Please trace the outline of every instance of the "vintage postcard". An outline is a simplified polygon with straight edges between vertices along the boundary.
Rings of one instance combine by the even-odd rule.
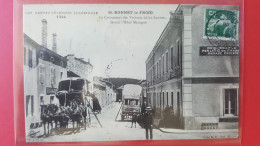
[[[25,133],[27,142],[70,142],[103,141],[136,140],[156,140],[199,139],[238,138],[239,112],[239,6],[163,4],[24,4],[23,9],[23,44],[24,60],[23,64],[24,78],[24,87]]]

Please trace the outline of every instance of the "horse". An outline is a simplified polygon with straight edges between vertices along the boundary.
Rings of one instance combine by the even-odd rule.
[[[131,129],[133,126],[134,123],[135,125],[135,129],[136,127],[136,123],[138,120],[139,114],[134,113],[132,116],[132,118],[131,123],[132,121]]]
[[[51,112],[50,108],[47,108],[50,106],[46,105],[41,105],[41,119],[43,124],[44,130],[44,135],[46,135],[46,123],[47,125],[48,130],[47,128],[48,132],[49,135],[49,126],[51,123],[51,129],[53,126],[53,122],[52,124],[53,118],[53,114]]]
[[[61,128],[66,128],[68,127],[68,123],[70,118],[69,115],[69,111],[67,107],[61,106],[60,108],[60,112],[59,112],[54,115],[55,127],[56,129],[59,121],[60,127]]]
[[[83,107],[78,105],[79,104],[75,101],[77,100],[72,100],[70,104],[71,104],[70,109],[69,107],[70,117],[71,118],[73,125],[73,129],[74,127],[74,122],[77,122],[77,127],[80,127],[80,123],[81,124],[83,123],[81,122],[83,118],[83,112],[85,111]]]
[[[60,122],[60,127],[63,128],[67,128],[68,127],[68,123],[70,118],[69,116],[69,112],[68,107],[64,107],[62,108],[61,106],[61,113],[60,111],[61,118],[59,122]]]

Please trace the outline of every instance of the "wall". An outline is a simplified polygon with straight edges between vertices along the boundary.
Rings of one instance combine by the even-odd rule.
[[[67,60],[68,58],[67,65],[67,69],[75,73],[81,77],[82,78],[84,78],[88,80],[89,82],[90,80],[89,89],[89,90],[92,94],[93,92],[93,75],[92,70],[93,72],[93,67],[90,63],[78,58],[77,58],[72,54],[68,55],[67,56]]]
[[[199,50],[200,46],[211,46],[211,45],[207,39],[208,38],[203,38],[204,22],[205,10],[206,8],[210,9],[231,10],[238,10],[238,7],[232,6],[196,6],[192,11],[192,50],[193,48],[192,55],[192,75],[195,76],[202,76],[206,77],[217,76],[238,76],[239,74],[239,56],[199,56]]]
[[[230,9],[237,10],[237,7],[223,6],[191,6],[193,5],[185,6],[182,5],[180,9],[182,11],[184,19],[183,30],[183,53],[182,55],[183,59],[182,63],[183,67],[183,77],[184,81],[182,94],[183,98],[183,112],[185,129],[201,129],[201,123],[218,123],[219,125],[224,124],[219,122],[219,118],[223,112],[223,96],[222,91],[224,86],[228,86],[230,88],[238,88],[239,64],[239,56],[200,56],[200,46],[212,46],[212,45],[207,38],[203,38],[204,24],[204,20],[205,12],[206,8],[211,9],[217,9],[221,10]],[[197,79],[196,80],[201,83],[195,83],[193,79]],[[219,77],[228,77],[224,79],[224,80]],[[223,129],[228,127],[222,126]],[[233,125],[237,125],[236,121]],[[230,126],[234,128],[238,126]],[[231,42],[225,41],[229,44]]]
[[[32,122],[34,123],[39,122],[40,122],[40,113],[39,102],[37,86],[37,72],[36,53],[36,49],[38,46],[39,45],[32,40],[26,35],[24,35],[24,64],[23,69],[24,79],[24,110],[26,123],[25,127],[27,131],[29,129]],[[26,96],[33,96],[33,103],[30,97],[30,99],[28,103],[28,116],[26,116]],[[32,52],[32,61],[31,59],[32,64],[30,65],[33,65],[29,67],[29,50],[33,51]],[[33,105],[33,114],[30,113],[32,113],[31,109],[31,105]]]
[[[211,83],[207,84],[194,84],[192,85],[193,99],[197,99],[193,101],[193,109],[194,125],[194,129],[200,129],[202,123],[218,123],[223,125],[223,128],[227,128],[229,127],[225,127],[225,123],[226,125],[231,124],[226,122],[220,123],[219,120],[220,117],[224,117],[223,113],[224,105],[223,106],[224,100],[223,102],[224,96],[224,89],[229,88],[233,88],[238,89],[238,83]],[[236,122],[231,125],[234,128],[238,128],[237,122]]]
[[[46,92],[46,88],[53,88],[57,89],[60,81],[66,79],[67,77],[67,69],[60,66],[58,66],[48,61],[45,61],[41,59],[39,59],[39,66],[37,67],[38,71],[37,74],[39,75],[40,66],[43,65],[44,67],[44,73],[45,75],[44,84],[41,84],[39,79],[39,77],[37,82],[38,86],[38,97],[43,96],[44,104],[50,104],[50,97],[53,96],[54,96],[54,101],[51,103],[59,105],[59,102],[57,98],[56,99],[55,93],[47,95]],[[54,68],[55,72],[55,79],[54,84],[52,84],[51,79],[51,68]],[[62,77],[61,75],[62,72]]]

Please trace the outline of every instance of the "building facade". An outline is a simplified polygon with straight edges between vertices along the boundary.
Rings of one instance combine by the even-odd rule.
[[[94,84],[93,92],[98,99],[99,102],[101,107],[107,106],[106,105],[107,101],[105,100],[107,100],[106,93],[106,86],[104,82],[103,82],[101,77],[94,76],[96,77],[93,78]]]
[[[59,102],[58,99],[54,96],[57,90],[59,82],[67,78],[67,72],[66,65],[67,67],[67,62],[66,58],[61,56],[53,51],[42,46],[37,49],[36,58],[37,56],[38,70],[38,76],[37,81],[39,85],[38,88],[40,100],[41,104],[57,104],[58,106]]]
[[[171,107],[175,116],[178,117],[180,125],[179,127],[185,129],[196,129],[213,128],[225,129],[230,128],[238,128],[238,114],[239,66],[239,55],[202,55],[201,48],[207,46],[212,46],[212,42],[204,35],[207,22],[205,22],[206,13],[210,12],[228,10],[237,11],[239,7],[231,6],[210,6],[188,5],[179,5],[175,12],[170,12],[170,19],[168,23],[146,61],[147,95],[151,104],[156,107],[156,110],[163,111],[166,107]],[[231,40],[225,40],[225,44],[232,44]]]
[[[38,70],[37,59],[36,57],[37,49],[40,45],[38,44],[33,40],[25,34],[24,35],[24,67],[23,65],[24,73],[24,99],[25,110],[26,128],[30,126],[30,122],[33,121],[40,121],[40,116],[36,116],[40,114],[40,99],[38,95],[38,86],[37,82],[38,74],[37,75]],[[31,90],[26,90],[26,89],[30,89]]]
[[[58,87],[59,81],[67,78],[67,72],[66,65],[67,67],[67,62],[66,58],[61,56],[45,47],[40,45],[33,40],[28,35],[24,34],[24,88],[25,104],[26,128],[34,126],[35,123],[40,123],[40,119],[41,107],[40,105],[47,104],[58,104],[58,100],[55,97],[55,93]]]
[[[106,91],[105,95],[106,93],[106,99],[107,97],[106,101],[106,105],[112,104],[111,103],[116,101],[116,98],[117,94],[115,90],[114,89],[114,85],[110,82],[108,80],[102,79],[102,81],[105,83]]]
[[[89,85],[89,90],[92,94],[93,92],[93,67],[89,60],[88,62],[86,61],[82,58],[78,58],[73,55],[74,54],[70,54],[66,56],[67,60],[67,68],[70,72],[71,71],[76,74],[80,77],[86,79],[90,82]]]
[[[104,80],[102,77],[98,77],[96,75],[93,79],[94,83],[94,87],[93,92],[98,99],[101,106],[104,107],[108,105],[112,102],[115,102],[116,101],[117,93],[113,88],[113,84],[112,83],[107,81],[108,80]]]
[[[123,94],[122,96],[123,86],[121,86],[117,88],[116,91],[117,93],[116,98],[116,102],[121,102],[122,100],[122,98]]]

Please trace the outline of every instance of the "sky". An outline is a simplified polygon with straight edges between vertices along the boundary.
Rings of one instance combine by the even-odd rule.
[[[86,61],[90,60],[90,62],[93,66],[93,76],[108,77],[124,77],[140,79],[145,79],[146,71],[145,62],[164,29],[169,21],[170,11],[175,11],[177,5],[154,5],[156,4],[137,5],[133,4],[129,5],[88,4],[44,5],[28,5],[24,5],[23,20],[23,29],[26,34],[41,45],[42,41],[41,35],[42,31],[42,19],[47,19],[47,48],[52,49],[52,34],[57,33],[57,53],[63,56],[70,54],[74,54],[78,58],[82,58]],[[134,25],[134,21],[140,22]],[[124,22],[126,21],[132,23],[130,24]]]

